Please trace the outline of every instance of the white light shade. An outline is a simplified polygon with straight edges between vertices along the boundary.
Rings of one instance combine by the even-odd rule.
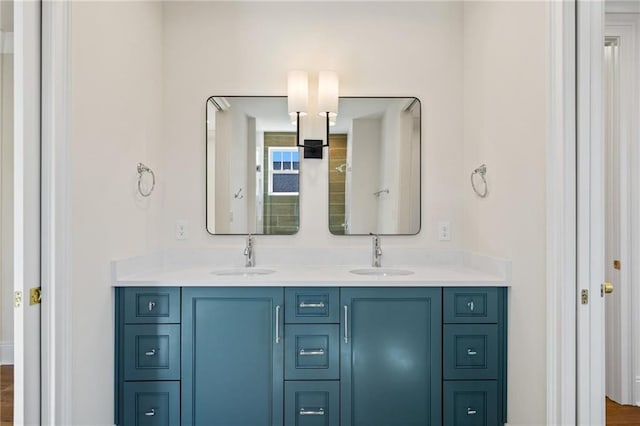
[[[339,82],[337,73],[333,71],[320,71],[318,81],[318,113],[324,116],[326,112],[337,115],[338,111]]]
[[[288,73],[288,111],[290,114],[301,113],[301,115],[305,115],[308,108],[308,75],[306,71],[295,70]]]

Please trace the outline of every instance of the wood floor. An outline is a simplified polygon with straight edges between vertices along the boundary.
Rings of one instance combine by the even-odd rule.
[[[0,368],[0,426],[9,426],[13,425],[13,365],[2,365]]]
[[[606,422],[607,426],[620,426],[624,425],[626,426],[633,425],[637,426],[640,425],[640,407],[620,405],[607,398],[606,401]]]

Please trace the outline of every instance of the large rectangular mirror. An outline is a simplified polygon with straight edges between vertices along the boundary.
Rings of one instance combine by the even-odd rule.
[[[421,103],[416,97],[379,98],[369,97],[340,97],[337,120],[330,130],[329,165],[329,229],[333,235],[360,235],[372,233],[387,235],[409,235],[419,233],[421,224]]]
[[[285,235],[297,233],[299,226],[299,153],[296,144],[296,126],[289,121],[286,97],[268,97],[212,96],[206,103],[206,219],[207,231],[212,234],[278,234]]]

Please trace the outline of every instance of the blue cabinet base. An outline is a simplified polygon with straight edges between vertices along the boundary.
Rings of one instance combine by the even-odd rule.
[[[437,287],[413,288],[265,288],[156,288],[132,287],[116,289],[115,328],[115,424],[127,426],[205,425],[210,426],[418,426],[502,426],[506,422],[507,308],[507,289],[493,287],[441,288]]]

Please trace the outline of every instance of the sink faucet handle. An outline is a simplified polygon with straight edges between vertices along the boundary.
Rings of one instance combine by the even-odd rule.
[[[246,267],[250,267],[254,266],[255,262],[255,260],[253,250],[253,237],[250,233],[247,235],[247,239],[246,246],[244,251],[245,259],[245,265]]]
[[[372,236],[372,267],[380,267],[381,265],[382,250],[380,244],[380,239],[379,235],[371,232],[368,234]]]

